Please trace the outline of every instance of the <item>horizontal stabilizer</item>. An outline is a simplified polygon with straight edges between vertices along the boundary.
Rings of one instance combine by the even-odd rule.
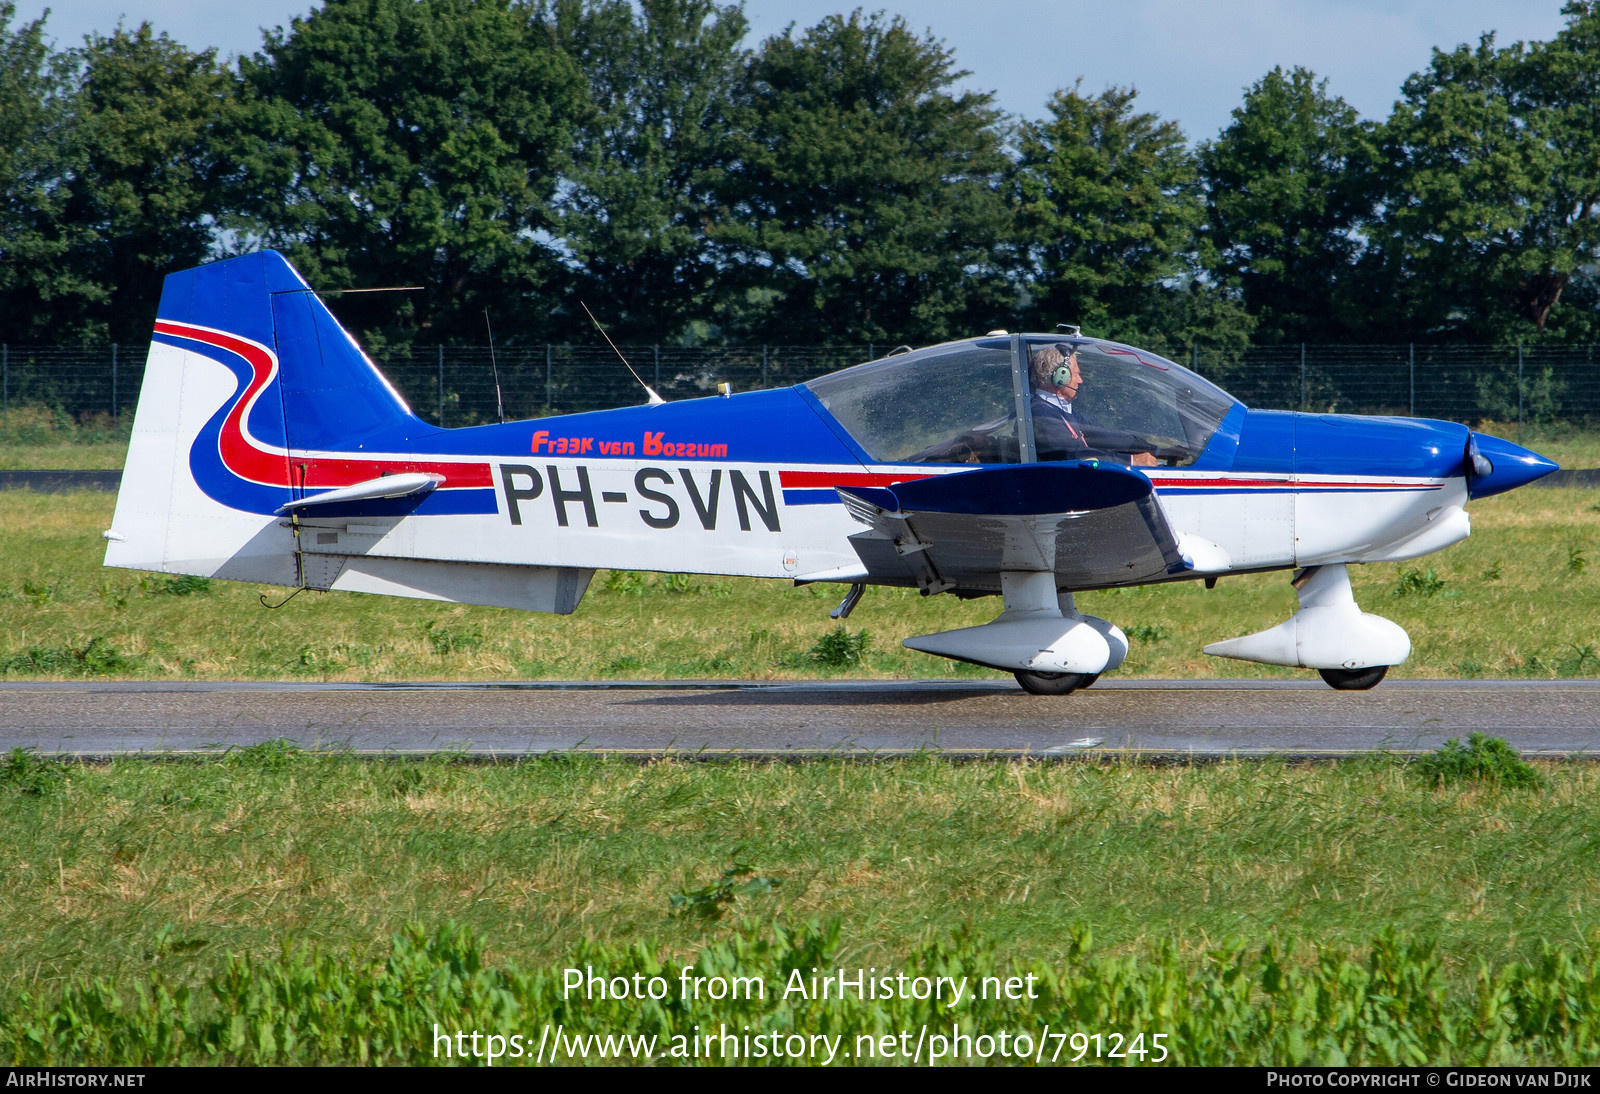
[[[1185,558],[1148,479],[1136,471],[1113,463],[1083,462],[991,468],[925,478],[883,488],[837,487],[849,513],[872,529],[850,538],[873,581],[914,583],[929,594],[949,589],[999,590],[1001,572],[1054,572],[1060,588],[1078,589],[1131,584],[1189,572],[1194,565]]]
[[[274,510],[280,516],[293,510],[331,504],[379,499],[391,499],[431,493],[444,480],[444,476],[431,473],[405,473],[385,476],[348,486],[333,489],[290,501]]]

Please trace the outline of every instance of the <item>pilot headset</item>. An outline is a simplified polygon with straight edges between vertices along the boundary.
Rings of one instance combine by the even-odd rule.
[[[1070,360],[1072,354],[1076,352],[1079,343],[1056,343],[1055,348],[1068,359],[1061,365],[1055,368],[1051,374],[1051,382],[1054,387],[1066,386],[1071,381],[1072,371]]]

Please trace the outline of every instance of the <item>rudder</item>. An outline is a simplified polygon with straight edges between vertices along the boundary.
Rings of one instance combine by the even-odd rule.
[[[107,565],[298,585],[292,534],[272,514],[309,491],[345,485],[379,474],[368,460],[346,458],[352,449],[405,451],[415,433],[425,427],[282,255],[267,250],[168,275],[163,288],[105,561]],[[332,450],[336,458],[317,458],[321,450]]]

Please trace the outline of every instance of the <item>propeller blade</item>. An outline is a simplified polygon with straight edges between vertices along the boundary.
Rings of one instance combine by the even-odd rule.
[[[1480,478],[1486,478],[1494,473],[1494,464],[1478,450],[1477,433],[1469,433],[1469,438],[1466,446],[1465,459],[1469,473]]]

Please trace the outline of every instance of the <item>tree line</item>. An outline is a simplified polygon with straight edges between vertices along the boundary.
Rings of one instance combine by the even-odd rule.
[[[1600,342],[1600,4],[1574,0],[1554,41],[1437,48],[1382,122],[1364,120],[1309,70],[1274,68],[1248,88],[1223,133],[1192,148],[1177,124],[1140,109],[1133,88],[1063,86],[1038,120],[1007,117],[987,94],[957,89],[964,74],[947,45],[887,15],[839,14],[746,48],[742,8],[700,0],[338,0],[265,35],[260,51],[227,62],[139,25],[52,50],[43,20],[18,23],[13,0],[0,5],[0,342],[138,342],[147,336],[165,272],[268,245],[283,250],[318,290],[420,285],[421,291],[329,298],[345,320],[374,348],[484,342],[486,315],[505,344],[594,340],[585,305],[618,341],[677,345],[926,343],[999,328],[1049,329],[1060,321],[1176,354],[1295,342]]]

